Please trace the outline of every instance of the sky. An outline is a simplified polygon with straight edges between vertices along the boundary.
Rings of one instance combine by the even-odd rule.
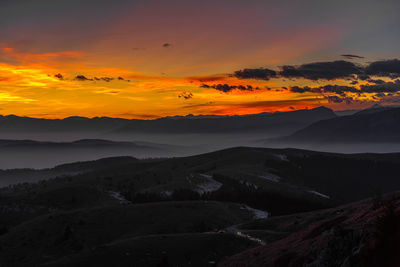
[[[400,36],[399,1],[391,0],[336,1],[304,0],[281,1],[233,0],[175,0],[107,0],[1,0],[0,5],[0,114],[48,118],[62,118],[70,116],[102,116],[144,119],[151,119],[166,116],[194,114],[211,114],[226,115],[284,111],[326,106],[335,110],[360,109],[376,104],[393,106],[400,104]]]

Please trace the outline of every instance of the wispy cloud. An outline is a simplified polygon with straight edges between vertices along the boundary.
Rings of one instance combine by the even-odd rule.
[[[352,54],[342,54],[341,56],[346,58],[349,59],[363,59],[364,57],[358,55]]]

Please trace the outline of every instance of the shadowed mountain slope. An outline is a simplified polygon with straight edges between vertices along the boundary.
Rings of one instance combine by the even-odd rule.
[[[286,232],[283,238],[279,237],[275,240],[271,240],[268,244],[242,252],[222,262],[218,266],[225,267],[232,266],[273,266],[280,267],[313,266],[327,267],[332,266],[355,266],[370,267],[377,266],[392,267],[399,266],[400,238],[400,194],[396,193],[377,199],[370,199],[329,210],[293,215],[242,225],[242,227],[252,228],[260,233],[282,232]]]
[[[364,142],[369,143],[382,143],[391,142],[396,143],[400,142],[400,108],[395,108],[391,109],[384,109],[380,111],[367,112],[320,121],[313,124],[286,137],[276,139],[275,141],[286,143],[326,143],[331,142],[360,143]]]

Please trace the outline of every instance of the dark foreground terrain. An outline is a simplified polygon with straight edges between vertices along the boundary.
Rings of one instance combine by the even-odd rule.
[[[113,158],[62,165],[49,169],[36,170],[26,169],[0,171],[0,182],[7,186],[0,189],[0,266],[212,266],[217,264],[221,266],[397,266],[396,255],[399,244],[400,221],[399,194],[389,192],[400,189],[400,154],[335,154],[293,149],[272,149],[239,147],[196,156],[180,158],[141,160],[129,157]]]
[[[317,212],[303,213],[257,221],[238,226],[239,231],[247,231],[270,241],[264,246],[260,246],[244,251],[221,262],[218,266],[353,266],[399,266],[400,240],[400,194],[396,193],[380,198],[371,199]]]

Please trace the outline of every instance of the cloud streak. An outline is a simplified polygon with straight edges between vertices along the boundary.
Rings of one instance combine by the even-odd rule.
[[[372,76],[394,78],[400,78],[400,60],[396,59],[392,59],[390,60],[385,60],[372,62],[366,66],[343,60],[329,61],[315,62],[298,65],[285,65],[280,67],[280,70],[275,70],[263,68],[245,69],[233,72],[232,76],[241,79],[269,80],[273,78],[279,78],[298,79],[300,78],[314,81],[323,80],[351,79],[368,80]],[[361,58],[360,56],[354,55],[342,55],[352,58]]]
[[[349,59],[363,59],[364,57],[358,55],[350,54],[342,54],[341,56],[346,58]]]
[[[123,81],[130,82],[130,80],[127,80],[121,77],[97,77],[89,78],[84,75],[78,75],[73,78],[74,81],[84,81],[82,82],[89,81],[102,81],[106,82],[119,81]],[[64,76],[61,74],[57,74],[53,76],[60,80],[66,80]]]
[[[189,99],[193,98],[194,94],[193,96],[193,93],[189,92],[183,92],[177,96],[179,97],[177,98],[181,98],[185,100],[189,100]]]
[[[265,68],[260,68],[256,69],[246,69],[235,71],[236,72],[232,75],[235,77],[239,79],[251,79],[268,80],[272,78],[276,77],[277,72],[273,70]]]
[[[253,87],[252,85],[236,85],[220,84],[216,84],[212,85],[202,84],[201,87],[204,88],[212,88],[219,91],[226,93],[233,91],[231,90],[249,91],[259,90],[261,88],[257,87]]]
[[[302,87],[296,86],[290,87],[289,90],[294,93],[333,93],[337,94],[342,95],[346,93],[391,93],[400,91],[400,80],[396,80],[393,82],[386,82],[378,84],[372,84],[361,85],[359,89],[355,87],[351,86],[331,85],[327,85],[316,87],[312,87],[306,86]]]
[[[399,78],[400,76],[400,60],[396,59],[392,59],[390,60],[385,60],[373,62],[368,65],[365,69],[365,73],[368,75],[378,76],[380,77]]]
[[[329,62],[317,62],[305,64],[298,66],[283,66],[280,75],[286,78],[303,78],[311,80],[317,80],[321,79],[328,80],[332,80],[342,78],[346,78],[350,77],[355,74],[362,74],[362,68],[354,64],[354,63],[342,60],[337,61]]]

